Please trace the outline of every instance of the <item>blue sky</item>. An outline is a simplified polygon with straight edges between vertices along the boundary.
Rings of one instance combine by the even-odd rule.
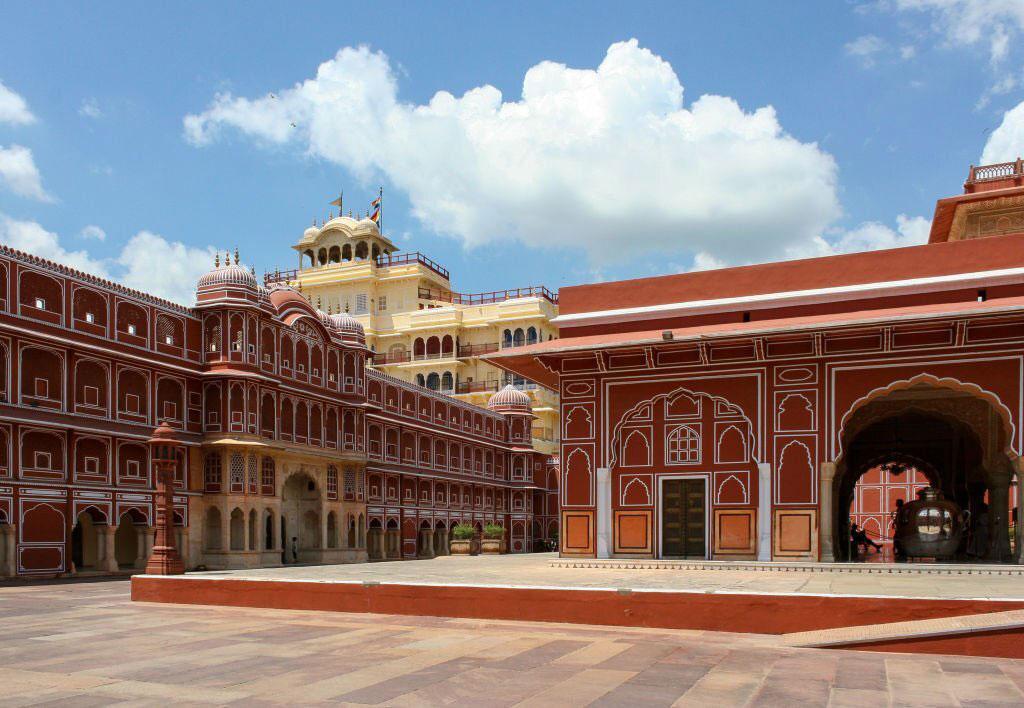
[[[348,208],[363,210],[383,184],[386,230],[404,250],[421,250],[449,267],[460,290],[473,292],[532,284],[560,285],[919,242],[925,236],[936,198],[958,193],[970,165],[984,156],[1013,160],[1024,144],[1022,89],[1024,2],[1005,0],[888,0],[884,2],[621,3],[103,3],[100,7],[46,2],[4,4],[0,18],[0,240],[181,300],[215,248],[238,248],[258,272],[295,263],[291,245],[341,188]]]

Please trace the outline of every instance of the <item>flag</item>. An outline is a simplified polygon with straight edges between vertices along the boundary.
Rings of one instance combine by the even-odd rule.
[[[371,202],[371,208],[372,212],[371,219],[380,229],[381,221],[381,213],[382,189],[377,198]]]
[[[330,205],[339,207],[339,214],[342,207],[343,201],[343,190],[337,198],[329,203]]]

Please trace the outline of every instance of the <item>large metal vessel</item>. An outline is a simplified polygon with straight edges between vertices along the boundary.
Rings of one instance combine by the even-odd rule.
[[[930,487],[918,491],[918,499],[903,505],[897,514],[895,525],[895,540],[903,555],[910,557],[930,557],[940,559],[954,558],[959,548],[964,529],[963,513],[957,503],[944,499],[940,490]]]

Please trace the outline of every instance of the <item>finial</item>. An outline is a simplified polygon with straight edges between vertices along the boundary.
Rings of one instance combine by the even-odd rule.
[[[349,210],[349,218],[352,218],[352,212],[353,211]]]
[[[234,250],[234,264],[237,265],[239,264],[239,251],[237,245]]]
[[[215,254],[215,268],[219,268],[220,264],[220,257],[219,252],[218,250]]]
[[[345,303],[345,307],[344,309],[346,314],[350,313],[349,312],[349,303],[347,302]]]

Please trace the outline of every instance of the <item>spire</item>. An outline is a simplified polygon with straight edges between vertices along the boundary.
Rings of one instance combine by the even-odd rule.
[[[220,258],[219,251],[215,251],[215,268],[219,268],[220,264]]]
[[[234,264],[237,266],[239,263],[239,251],[237,245],[234,250]]]

